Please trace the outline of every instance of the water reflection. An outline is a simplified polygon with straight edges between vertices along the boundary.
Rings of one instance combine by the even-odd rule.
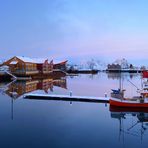
[[[0,86],[0,91],[2,94],[6,94],[11,97],[11,98],[16,99],[27,93],[32,92],[36,90],[42,90],[45,92],[43,93],[48,93],[48,91],[54,92],[53,91],[54,86],[56,86],[62,88],[67,89],[67,87],[66,78],[57,79],[53,79],[49,78],[51,79],[40,79],[36,80],[20,81],[16,81],[5,84],[6,83],[1,83]]]
[[[110,109],[110,115],[112,119],[117,119],[119,122],[118,131],[119,129],[119,141],[122,142],[124,148],[126,144],[126,146],[129,147],[127,143],[131,142],[133,145],[139,147],[134,143],[138,143],[139,145],[138,140],[139,140],[141,144],[145,146],[145,144],[143,144],[144,140],[147,136],[148,122],[148,108],[132,107],[132,105],[136,102],[137,104],[146,102],[147,100],[146,96],[144,96],[142,95],[143,89],[143,87],[142,87],[145,80],[143,78],[142,80],[141,74],[126,74],[110,74],[109,78],[110,77],[114,79],[114,80],[117,79],[118,81],[119,87],[116,89],[112,89],[111,97],[116,98],[115,100],[120,102],[121,99],[122,101],[122,103],[125,102],[128,104],[130,102],[131,107],[123,107],[120,103],[120,107],[110,105],[109,111]],[[128,92],[133,92],[131,96],[125,96],[125,93]],[[146,90],[145,93],[147,93]]]
[[[107,73],[108,80],[109,79],[113,79],[113,80],[117,79],[118,80],[122,78],[122,80],[126,79],[125,80],[128,78],[132,80],[132,79],[140,76],[142,74],[138,73]]]
[[[146,108],[121,108],[110,106],[110,115],[112,119],[118,119],[119,123],[119,141],[123,140],[122,141],[124,144],[125,142],[125,138],[123,138],[128,136],[126,135],[134,136],[132,137],[137,137],[142,141],[144,137],[144,135],[148,128],[148,109]]]
[[[139,86],[140,84],[140,80],[138,80],[141,76],[138,74],[122,73],[99,73],[95,75],[91,74],[84,75],[86,74],[76,75],[75,77],[75,75],[58,79],[51,79],[53,78],[47,79],[37,79],[29,81],[20,81],[5,83],[0,83],[0,91],[2,94],[6,94],[13,98],[17,98],[23,95],[23,94],[37,90],[43,90],[45,94],[49,92],[56,93],[56,91],[53,91],[53,87],[56,86],[69,90],[67,92],[65,91],[64,93],[69,93],[71,90],[73,93],[73,95],[88,96],[104,97],[104,94],[110,95],[111,89],[118,89],[120,88],[121,90],[126,89],[126,92],[124,92],[125,97],[126,95],[130,96],[133,95],[133,90],[134,92],[136,88],[135,88],[127,81],[130,80],[136,85]],[[68,85],[67,84],[67,80],[68,82],[69,80]]]
[[[90,96],[103,97],[105,93],[110,94],[112,89],[117,89],[119,86],[120,78],[124,79],[124,83],[123,85],[126,90],[126,94],[133,96],[132,90],[134,93],[136,89],[126,80],[128,79],[138,86],[140,85],[140,81],[141,75],[133,74],[121,74],[121,78],[119,74],[99,73],[96,75],[80,75],[58,79],[50,79],[26,81],[19,81],[7,83],[1,83],[0,86],[1,90],[0,97],[0,118],[2,122],[0,122],[0,130],[2,131],[0,134],[0,147],[11,147],[7,145],[10,142],[12,147],[20,147],[20,145],[25,144],[29,147],[51,147],[55,148],[64,147],[92,147],[96,148],[101,147],[101,148],[114,147],[121,147],[123,143],[127,143],[126,148],[135,147],[133,148],[143,147],[147,147],[147,140],[148,134],[147,130],[148,126],[148,111],[140,109],[140,110],[117,108],[113,108],[108,105],[105,108],[105,104],[73,102],[71,106],[69,102],[60,101],[28,100],[21,97],[25,93],[37,91],[38,92],[56,94],[63,94],[72,91],[73,95],[84,96]],[[10,114],[12,120],[10,121]],[[13,99],[7,99],[11,97]]]

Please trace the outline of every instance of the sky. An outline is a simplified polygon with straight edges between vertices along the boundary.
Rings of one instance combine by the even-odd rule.
[[[125,58],[131,63],[143,65],[148,65],[147,55],[148,51],[148,0],[20,0],[0,0],[0,58],[5,58],[17,55],[21,56],[38,57],[46,57],[59,59],[67,59],[75,62],[83,60],[94,59],[107,62],[114,62],[116,59]]]

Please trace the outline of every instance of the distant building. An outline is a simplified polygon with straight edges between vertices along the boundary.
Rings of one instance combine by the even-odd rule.
[[[107,70],[121,70],[121,65],[117,64],[108,64],[107,68],[109,69]]]
[[[141,68],[140,68],[142,71],[147,70],[146,66],[141,66]]]
[[[129,69],[129,65],[130,65],[126,59],[124,58],[122,59],[118,59],[112,64],[117,64],[121,65],[121,69]]]
[[[129,67],[131,70],[134,69],[134,67],[131,63]]]

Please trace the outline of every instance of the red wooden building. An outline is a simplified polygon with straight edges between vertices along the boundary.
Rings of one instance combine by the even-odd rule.
[[[22,56],[15,56],[11,58],[4,62],[3,65],[7,65],[9,68],[9,70],[12,74],[20,76],[26,76],[39,75],[37,74],[43,75],[47,75],[51,73],[55,70],[61,71],[65,71],[66,69],[66,65],[67,61],[61,62],[56,63],[54,64],[53,60],[49,60],[44,58],[40,59],[41,58],[30,58]]]

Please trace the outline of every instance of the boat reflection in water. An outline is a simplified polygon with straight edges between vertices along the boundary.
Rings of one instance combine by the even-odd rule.
[[[141,142],[143,142],[142,141],[144,134],[148,128],[148,108],[123,108],[112,106],[110,106],[111,118],[118,119],[119,121],[119,139],[121,142],[121,137],[125,145],[125,138],[127,138],[128,137],[127,135],[134,137],[140,138]],[[126,134],[126,137],[125,136]]]
[[[1,85],[1,93],[6,94],[11,97],[11,98],[16,99],[20,97],[26,93],[32,92],[36,90],[42,90],[46,93],[48,93],[48,91],[53,91],[54,86],[60,87],[66,89],[67,89],[67,85],[66,80],[65,78],[57,79],[53,79],[49,78],[51,79],[43,79],[24,81],[19,81],[11,82],[7,84],[3,85]]]

